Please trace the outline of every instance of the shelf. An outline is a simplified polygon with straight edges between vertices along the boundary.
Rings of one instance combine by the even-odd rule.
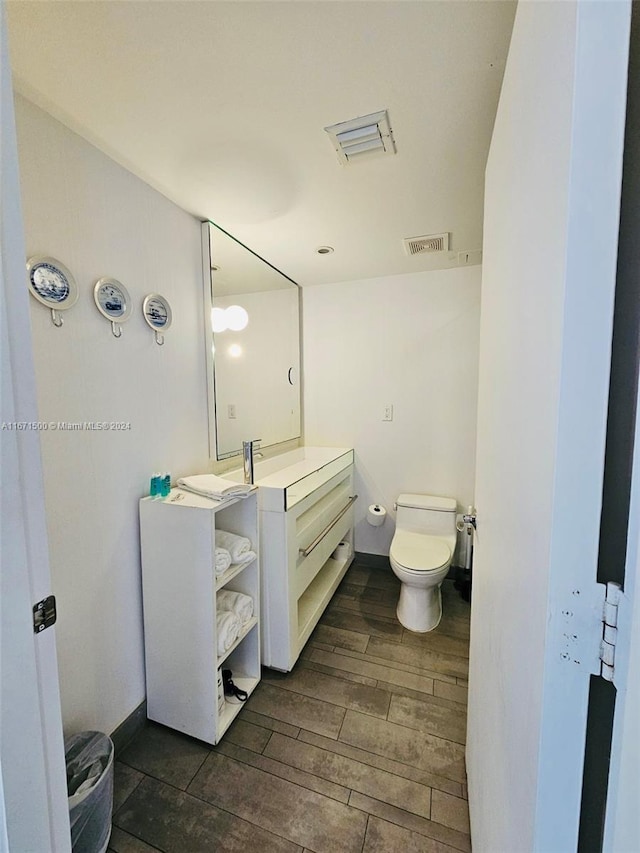
[[[227,702],[220,715],[217,704],[217,673],[222,666],[232,670],[235,682],[249,694],[260,680],[260,570],[257,489],[244,499],[216,502],[197,495],[174,489],[166,501],[142,499],[140,503],[140,520],[145,642],[145,667],[148,718],[212,745],[217,744],[241,706]],[[252,598],[253,615],[240,629],[240,634],[229,649],[217,657],[217,601],[224,587]],[[234,563],[222,574],[215,574],[215,534],[217,529],[224,529],[250,539],[257,556],[245,563]]]
[[[306,641],[338,585],[348,565],[351,561],[351,555],[348,559],[337,560],[330,557],[298,600],[298,640],[301,646]]]
[[[224,662],[233,652],[247,636],[258,623],[258,618],[254,615],[245,625],[241,633],[233,644],[222,656],[218,657],[217,663],[217,667],[220,668]]]
[[[221,737],[233,721],[239,712],[246,703],[235,700],[228,700],[225,696],[225,703],[223,709],[219,714],[218,727],[218,736]],[[245,677],[241,676],[237,677],[234,674],[233,679],[234,684],[240,689],[245,690],[249,696],[253,691],[259,682],[259,678]]]
[[[246,569],[255,564],[257,558],[256,558],[246,563],[233,564],[222,574],[216,577],[215,589],[218,591],[239,574]]]

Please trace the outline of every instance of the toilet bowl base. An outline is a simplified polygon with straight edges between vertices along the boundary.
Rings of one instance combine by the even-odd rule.
[[[396,612],[399,622],[408,630],[418,633],[426,633],[436,628],[441,621],[442,611],[441,584],[425,588],[402,583]]]

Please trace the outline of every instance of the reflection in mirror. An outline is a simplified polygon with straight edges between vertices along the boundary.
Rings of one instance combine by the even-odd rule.
[[[300,437],[299,340],[299,286],[214,223],[203,223],[203,241],[205,268],[205,297],[207,334],[213,356],[209,368],[209,402],[211,455],[220,460],[241,453],[243,441],[259,439],[262,448]]]

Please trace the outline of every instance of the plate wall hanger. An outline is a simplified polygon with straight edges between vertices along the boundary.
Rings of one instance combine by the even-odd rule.
[[[47,256],[34,256],[27,261],[28,284],[31,295],[38,301],[50,309],[53,324],[58,328],[63,325],[63,317],[59,312],[70,309],[78,300],[78,289],[74,278],[70,271],[57,259]]]
[[[131,299],[127,290],[123,284],[115,279],[107,277],[103,277],[97,281],[94,287],[94,300],[99,311],[111,324],[112,333],[117,339],[122,336],[122,324],[131,316],[132,308]]]
[[[142,307],[144,319],[150,327],[154,331],[156,343],[161,346],[164,345],[164,333],[170,328],[172,321],[172,313],[171,308],[167,299],[161,295],[156,293],[151,293],[144,298]]]

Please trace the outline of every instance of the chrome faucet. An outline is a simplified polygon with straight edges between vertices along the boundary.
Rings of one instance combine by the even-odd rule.
[[[244,483],[254,485],[254,455],[263,456],[259,453],[254,453],[254,446],[259,447],[260,438],[248,441],[243,441],[243,457]]]

